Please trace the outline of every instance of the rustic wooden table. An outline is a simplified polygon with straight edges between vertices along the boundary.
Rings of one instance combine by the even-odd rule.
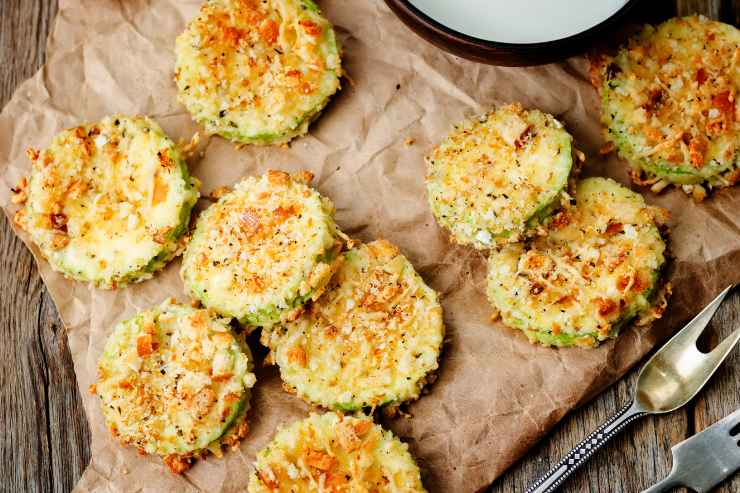
[[[0,345],[0,423],[2,427],[0,455],[0,490],[10,492],[66,492],[71,490],[89,461],[89,433],[76,383],[64,329],[51,299],[42,283],[30,253],[12,232],[6,220],[0,218],[0,333],[5,342]],[[595,457],[592,462],[565,485],[565,491],[635,492],[645,488],[670,470],[670,447],[740,407],[740,355],[736,351],[700,397],[681,410],[669,415],[645,419],[634,425]],[[56,0],[0,0],[0,108],[8,101],[16,87],[43,64],[46,39],[56,13]],[[618,383],[568,417],[524,458],[493,485],[493,492],[522,491],[532,480],[544,472],[576,443],[626,402],[636,377],[635,370]],[[651,6],[641,16],[655,22],[677,14],[700,13],[737,25],[740,20],[740,0],[677,0],[652,3],[648,0],[642,4]],[[740,323],[740,292],[735,292],[720,311],[713,328],[712,338],[723,337]],[[739,475],[717,489],[723,492],[740,492]]]

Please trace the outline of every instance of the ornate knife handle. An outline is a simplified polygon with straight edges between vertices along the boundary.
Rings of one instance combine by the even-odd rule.
[[[579,467],[583,464],[599,449],[631,422],[647,414],[632,402],[630,402],[572,449],[566,456],[545,475],[540,478],[527,489],[525,493],[551,493],[557,490],[568,477]]]

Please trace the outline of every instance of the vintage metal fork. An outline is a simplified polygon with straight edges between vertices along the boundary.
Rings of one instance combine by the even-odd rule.
[[[670,412],[686,404],[699,392],[740,339],[740,328],[736,330],[709,353],[701,353],[696,346],[696,341],[706,327],[725,297],[733,286],[728,286],[690,322],[649,359],[638,375],[633,400],[572,449],[559,463],[527,489],[525,493],[550,493],[558,489],[562,484],[574,471],[588,460],[594,453],[632,421],[648,414],[660,414]]]
[[[740,410],[735,412],[697,434],[672,447],[673,466],[669,476],[641,493],[659,493],[668,491],[679,486],[685,486],[698,493],[706,493],[740,468]]]

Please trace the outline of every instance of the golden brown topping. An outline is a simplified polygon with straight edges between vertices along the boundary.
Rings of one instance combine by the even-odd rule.
[[[40,152],[39,150],[32,148],[28,147],[30,148],[27,148],[26,153],[27,157],[33,162],[34,162],[39,159]]]
[[[197,417],[206,415],[217,401],[216,393],[209,387],[205,387],[198,392],[192,399],[192,406],[191,410]]]
[[[320,36],[322,32],[322,28],[318,25],[312,21],[308,20],[302,20],[298,22],[308,34],[315,37]]]
[[[268,489],[273,490],[278,488],[279,484],[276,478],[271,473],[273,472],[268,473],[262,470],[257,470],[257,474],[259,478],[262,482]]]
[[[706,70],[702,67],[697,70],[696,75],[696,80],[699,86],[701,86],[707,79],[708,78]]]
[[[70,240],[68,236],[63,234],[55,234],[52,239],[51,244],[51,248],[54,250],[59,250],[66,247],[69,244]]]
[[[566,226],[570,223],[570,218],[569,214],[565,211],[559,211],[554,217],[551,223],[551,226],[556,229],[559,229]]]
[[[276,22],[270,19],[266,19],[260,26],[260,35],[263,41],[270,45],[276,43],[279,33],[279,27]]]
[[[293,179],[300,182],[307,184],[308,184],[312,181],[314,177],[313,173],[307,170],[301,170],[301,171],[293,174]]]
[[[305,367],[307,363],[307,356],[305,350],[301,347],[294,347],[289,349],[287,354],[288,358],[291,363],[295,363],[303,367]]]
[[[701,137],[697,137],[692,139],[689,145],[690,160],[693,165],[698,168],[703,167],[705,160],[705,153],[707,149],[707,144],[705,140]]]
[[[277,223],[281,223],[285,221],[292,216],[296,215],[298,210],[294,203],[289,206],[290,207],[285,207],[281,206],[277,207],[273,212],[273,217]]]
[[[332,469],[336,463],[336,459],[325,452],[314,450],[309,448],[305,450],[304,455],[306,464],[322,471],[328,471]]]
[[[603,318],[613,313],[617,310],[618,306],[616,302],[610,299],[598,298],[594,300],[598,307],[598,312]]]
[[[717,108],[721,113],[730,114],[730,115],[734,114],[734,99],[731,94],[729,90],[727,90],[713,96],[712,101],[713,106]]]
[[[276,170],[267,170],[267,177],[269,181],[272,185],[281,186],[287,186],[290,182],[290,175],[284,171]]]
[[[162,167],[167,169],[171,168],[175,165],[169,155],[169,149],[164,149],[157,152],[157,156]]]
[[[603,145],[598,151],[600,155],[607,155],[611,153],[616,149],[616,144],[612,141],[610,141]]]
[[[248,236],[251,236],[255,234],[259,231],[261,227],[260,220],[259,211],[252,207],[250,207],[245,209],[240,218],[240,224],[244,233]]]
[[[185,457],[175,454],[164,457],[163,461],[173,473],[178,474],[182,474],[191,467],[191,457]]]
[[[161,229],[157,231],[153,237],[153,239],[156,243],[161,244],[166,244],[168,240],[167,241],[167,236],[169,235],[172,230],[172,228],[170,227],[166,227]]]
[[[620,233],[624,232],[624,227],[622,223],[613,220],[609,220],[605,232],[606,236],[613,236]]]
[[[141,357],[145,357],[151,354],[156,350],[155,343],[151,334],[145,334],[138,337],[136,342],[137,354]]]
[[[13,195],[10,201],[14,204],[21,204],[25,203],[27,199],[27,195],[28,181],[26,177],[22,177],[14,188],[10,188]]]

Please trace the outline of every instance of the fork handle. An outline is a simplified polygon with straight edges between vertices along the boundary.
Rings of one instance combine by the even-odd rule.
[[[587,461],[590,457],[628,424],[647,413],[641,409],[632,401],[626,405],[578,444],[557,464],[545,475],[540,478],[527,489],[525,493],[551,493],[557,490],[568,477],[579,467]]]

